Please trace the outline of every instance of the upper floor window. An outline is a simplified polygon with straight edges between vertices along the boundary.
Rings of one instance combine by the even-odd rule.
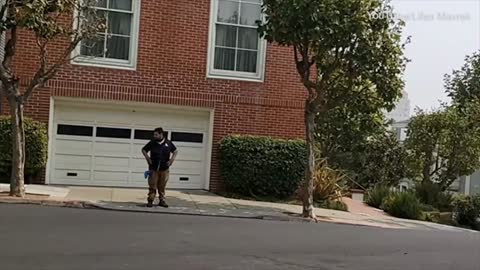
[[[138,40],[138,34],[139,0],[97,0],[94,8],[97,10],[97,15],[104,18],[106,26],[104,31],[98,33],[96,38],[82,41],[76,52],[80,55],[76,60],[77,63],[84,63],[88,64],[134,68],[136,63]]]
[[[211,0],[215,2],[213,6],[212,31],[210,45],[210,51],[208,72],[210,76],[231,77],[258,80],[263,80],[265,44],[264,40],[259,38],[256,21],[262,19],[261,8],[261,0]]]

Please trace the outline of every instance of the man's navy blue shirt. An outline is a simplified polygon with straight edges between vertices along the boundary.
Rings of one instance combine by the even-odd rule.
[[[152,164],[149,169],[151,170],[162,171],[168,170],[169,168],[168,162],[170,161],[171,154],[177,150],[176,146],[170,141],[165,139],[160,142],[152,140],[143,147],[143,150],[150,153],[150,157],[152,162]]]

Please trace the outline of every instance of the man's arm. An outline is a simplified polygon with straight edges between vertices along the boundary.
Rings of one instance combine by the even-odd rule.
[[[150,157],[148,153],[150,152],[151,148],[151,140],[149,143],[142,148],[142,152],[148,164],[148,165],[152,165],[152,162]]]
[[[171,148],[172,146],[171,152],[171,156],[169,162],[169,166],[171,166],[174,162],[177,156],[178,152],[177,148],[176,147],[172,142],[171,144]]]

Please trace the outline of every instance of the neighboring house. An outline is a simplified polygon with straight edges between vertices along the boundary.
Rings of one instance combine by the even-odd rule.
[[[452,192],[460,193],[468,195],[480,195],[480,170],[478,170],[471,175],[467,176],[462,176],[451,185],[449,189]],[[391,124],[391,128],[397,136],[400,141],[404,141],[407,136],[407,129],[409,121],[408,119],[403,121],[395,122],[395,121]],[[401,189],[412,188],[414,185],[413,181],[407,179],[403,179],[400,183]]]
[[[410,100],[406,91],[402,91],[402,97],[397,103],[394,109],[390,112],[385,112],[386,117],[389,119],[393,119],[393,120],[398,122],[407,121],[410,117],[411,105]]]
[[[402,142],[406,139],[407,135],[407,129],[409,121],[408,119],[400,121],[396,121],[392,119],[393,120],[390,126],[391,131],[394,133],[399,141]],[[398,186],[398,189],[402,191],[414,187],[414,182],[409,179],[405,178],[401,180]]]
[[[146,187],[144,175],[146,164],[140,149],[149,139],[154,128],[163,127],[180,152],[171,173],[169,188],[220,190],[222,186],[219,170],[218,146],[221,139],[230,134],[266,135],[281,138],[298,138],[304,135],[303,112],[305,93],[296,73],[292,49],[269,45],[258,37],[255,21],[261,18],[261,0],[179,0],[175,1],[141,0],[112,0],[98,2],[98,9],[107,13],[108,25],[105,33],[99,33],[99,41],[95,46],[87,41],[75,52],[81,56],[61,71],[46,87],[35,94],[26,108],[27,116],[49,123],[49,161],[44,183],[53,184],[130,187]],[[18,52],[14,62],[21,78],[30,77],[36,68],[32,60],[37,58],[34,41],[30,36],[21,35],[17,44]]]

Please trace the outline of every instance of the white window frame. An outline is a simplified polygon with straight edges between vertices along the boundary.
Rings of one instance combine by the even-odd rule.
[[[219,70],[214,68],[215,47],[216,31],[216,24],[217,12],[219,0],[211,0],[211,12],[210,16],[209,39],[208,49],[207,66],[207,78],[220,79],[240,80],[245,81],[262,82],[264,81],[265,65],[266,59],[267,43],[264,38],[259,38],[258,49],[257,54],[257,64],[256,73],[245,72],[237,71]],[[262,13],[262,20],[264,19],[264,15]],[[242,0],[245,2],[250,2],[247,0]]]
[[[75,49],[72,53],[73,57],[72,64],[86,66],[109,68],[132,70],[136,70],[137,64],[138,51],[139,43],[139,36],[141,8],[141,0],[132,0],[132,10],[133,12],[131,33],[130,37],[129,56],[129,60],[125,60],[104,58],[84,56],[80,56],[81,42]]]

